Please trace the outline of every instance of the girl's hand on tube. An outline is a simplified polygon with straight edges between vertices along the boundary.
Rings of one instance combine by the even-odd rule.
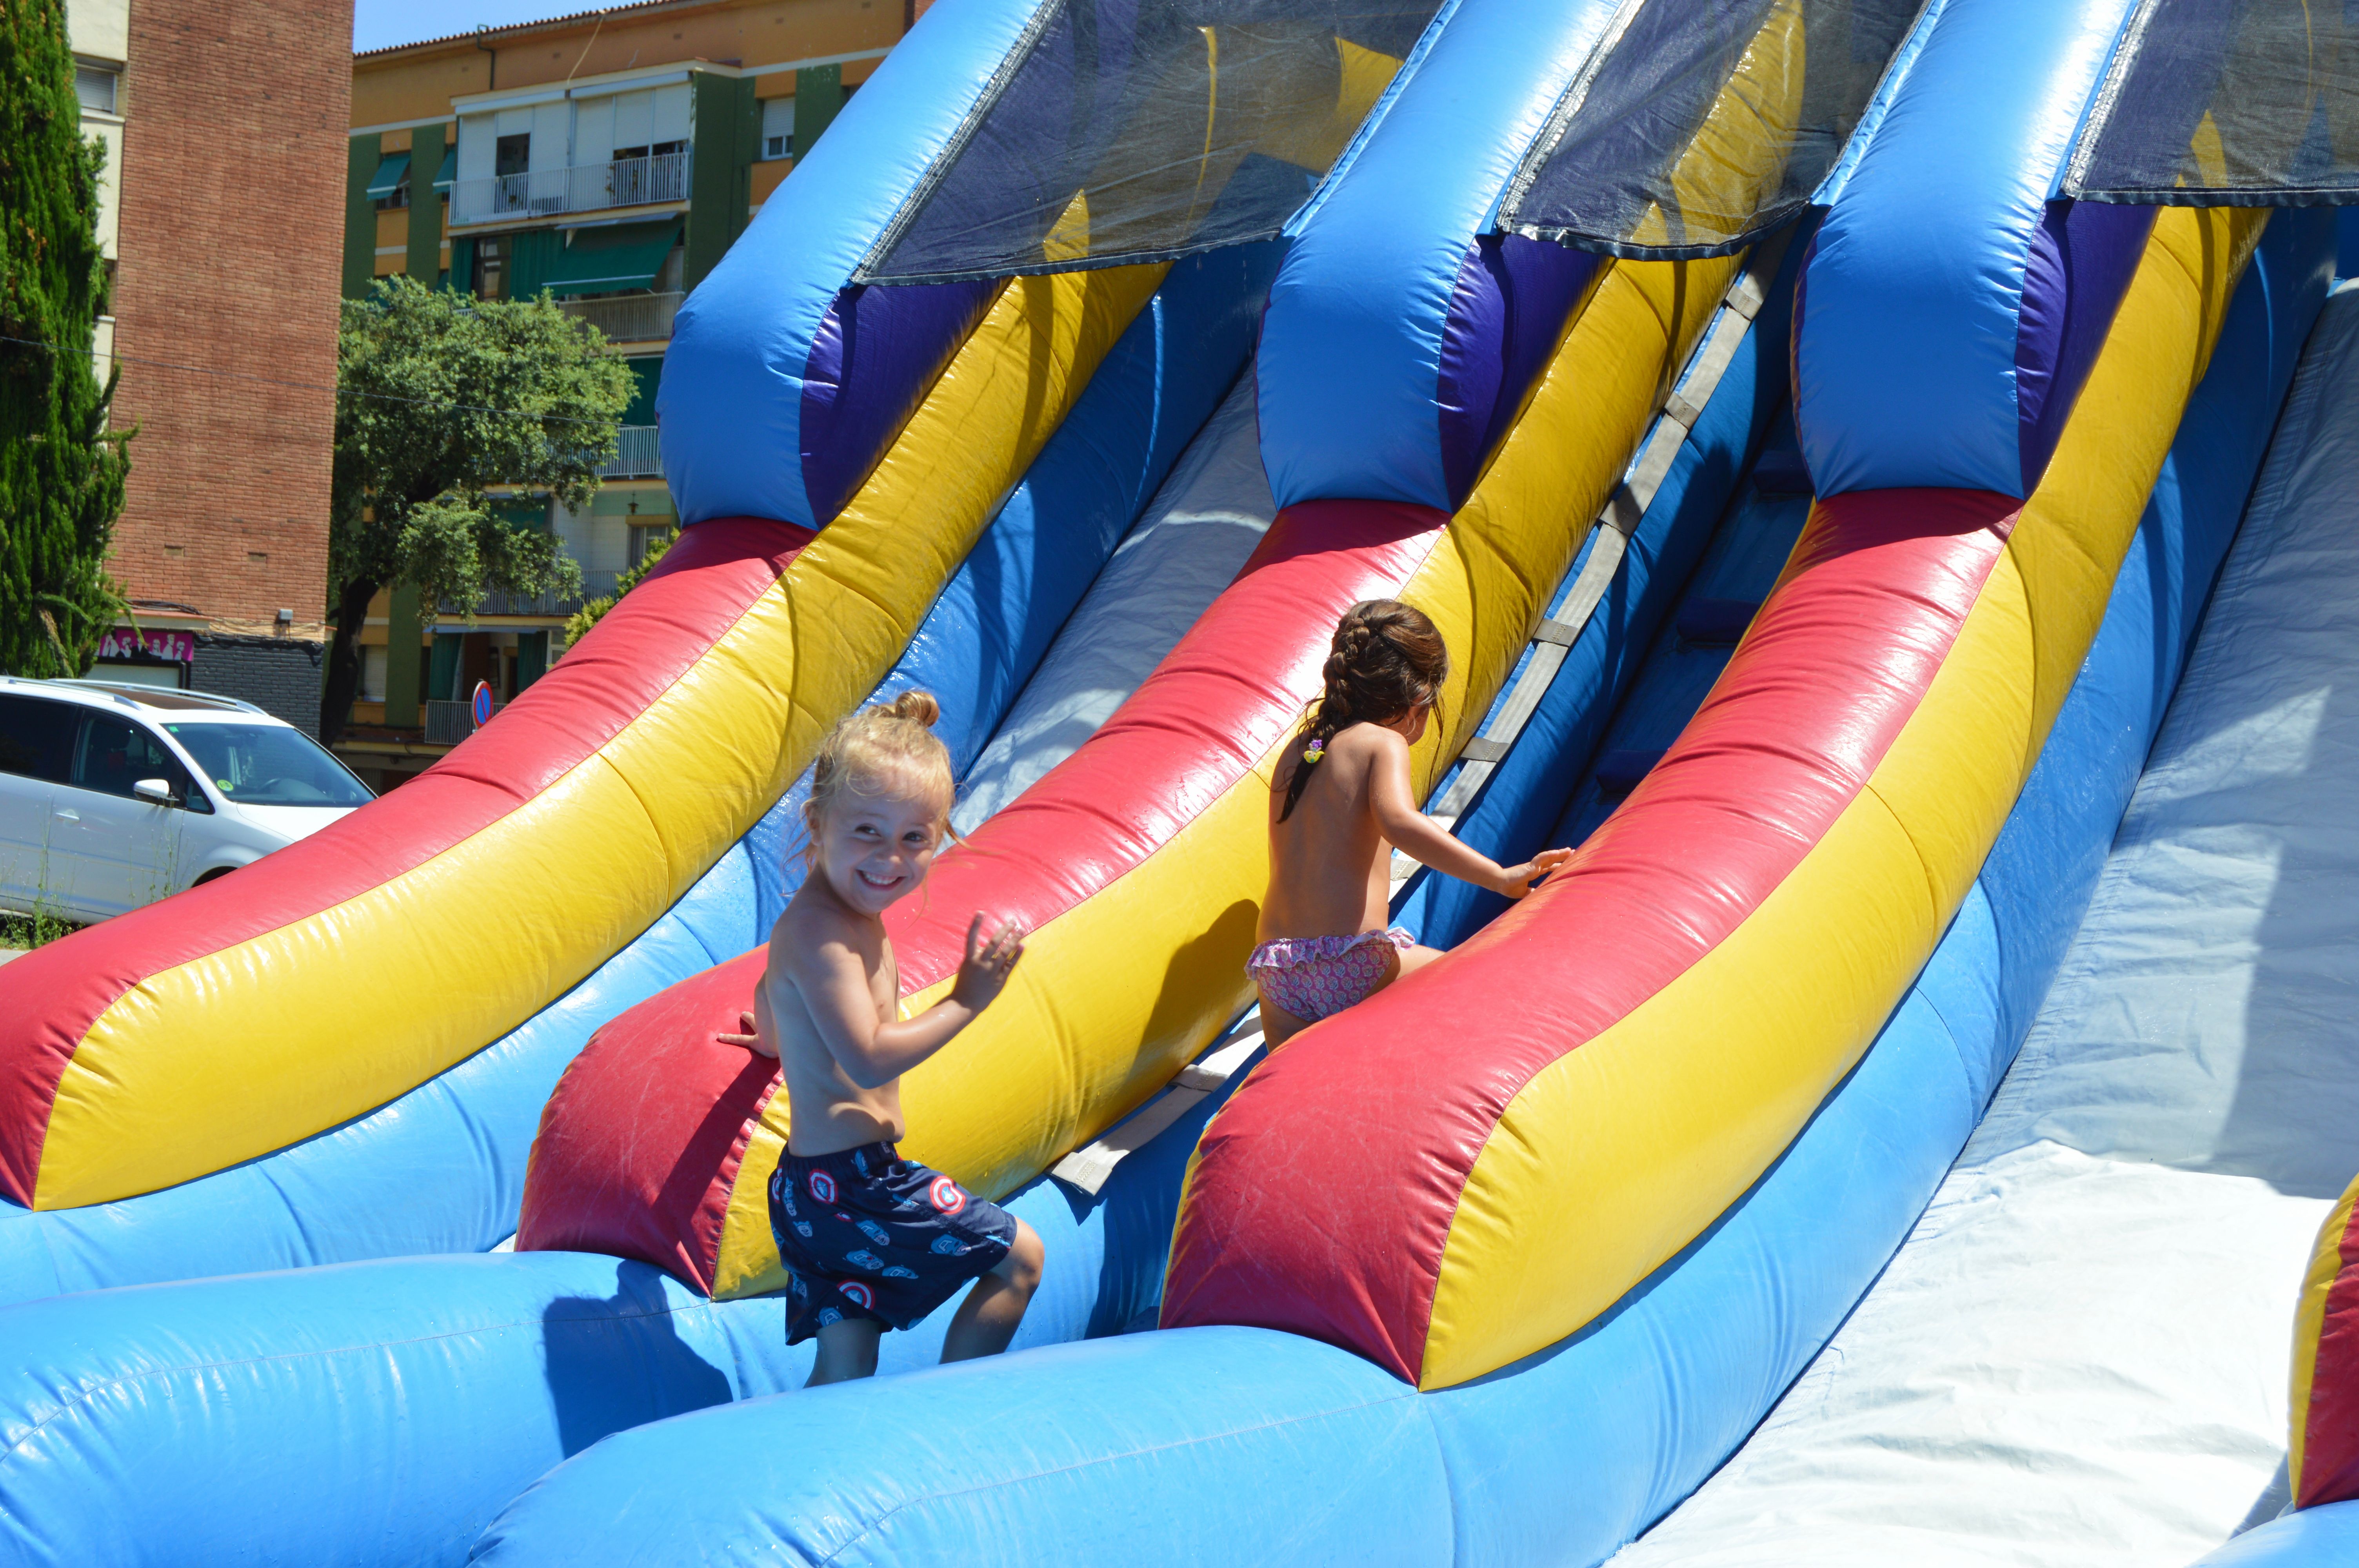
[[[1530,860],[1513,867],[1503,868],[1498,880],[1493,884],[1494,890],[1513,900],[1520,900],[1528,894],[1536,881],[1567,862],[1571,857],[1572,850],[1560,848],[1542,851]]]

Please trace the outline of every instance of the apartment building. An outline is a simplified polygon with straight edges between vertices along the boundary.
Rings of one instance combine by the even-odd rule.
[[[83,129],[107,146],[97,230],[112,276],[111,314],[99,321],[95,347],[102,376],[121,362],[114,423],[138,427],[112,565],[136,615],[103,639],[97,673],[114,678],[212,689],[245,698],[305,729],[316,723],[322,657],[340,232],[334,146],[349,121],[351,0],[68,0]]]
[[[585,595],[599,595],[677,524],[657,444],[653,396],[676,310],[919,14],[913,0],[654,0],[354,55],[344,212],[343,293],[359,297],[375,279],[399,272],[491,298],[553,293],[566,311],[599,327],[630,360],[638,385],[600,495],[578,516],[530,494],[503,501],[519,521],[545,522],[582,568]],[[484,680],[504,703],[561,654],[562,624],[579,600],[493,599],[469,624],[450,606],[428,620],[408,589],[381,595],[363,633],[364,681],[344,759],[374,784],[395,784],[465,735],[468,696]]]

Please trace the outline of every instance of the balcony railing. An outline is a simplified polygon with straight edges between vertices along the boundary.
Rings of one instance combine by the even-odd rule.
[[[464,224],[511,217],[531,217],[604,210],[608,208],[687,200],[692,150],[674,153],[530,172],[455,180],[452,192],[452,222]]]
[[[619,432],[619,449],[617,456],[601,468],[601,477],[610,479],[635,478],[662,478],[663,470],[658,438],[658,427],[654,426],[623,426]]]
[[[672,334],[674,320],[685,294],[677,291],[597,298],[561,299],[560,307],[567,314],[600,329],[608,339],[618,341],[668,340]]]
[[[455,745],[464,741],[474,730],[471,702],[464,700],[445,700],[429,699],[423,703],[424,738],[427,744]]]

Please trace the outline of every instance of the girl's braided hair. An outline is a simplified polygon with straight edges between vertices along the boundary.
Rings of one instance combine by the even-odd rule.
[[[821,822],[845,791],[874,796],[885,793],[896,783],[911,783],[937,794],[945,819],[956,788],[949,750],[930,728],[941,713],[937,699],[923,690],[903,690],[889,703],[864,707],[839,721],[822,741],[813,763],[810,793],[803,808],[807,861],[816,855]]]
[[[1278,821],[1284,822],[1297,805],[1312,769],[1303,752],[1314,747],[1321,750],[1343,729],[1355,722],[1386,723],[1437,701],[1449,670],[1449,655],[1440,631],[1424,613],[1396,600],[1372,600],[1354,604],[1341,617],[1323,671],[1324,689],[1298,735]]]

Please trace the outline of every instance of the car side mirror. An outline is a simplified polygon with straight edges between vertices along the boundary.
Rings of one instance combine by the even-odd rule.
[[[137,798],[158,805],[169,806],[176,804],[169,782],[161,778],[149,778],[135,782],[133,792]]]

